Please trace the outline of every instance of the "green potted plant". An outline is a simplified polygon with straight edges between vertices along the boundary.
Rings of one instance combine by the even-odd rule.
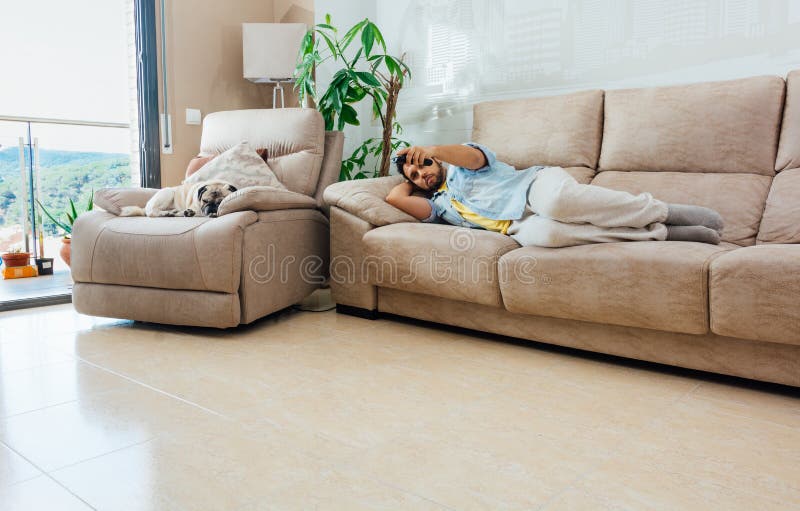
[[[71,235],[73,225],[79,214],[73,201],[70,197],[69,202],[69,209],[56,216],[66,216],[67,222],[60,221],[42,204],[37,200],[36,202],[47,217],[57,226],[64,231],[64,235],[62,239],[62,246],[60,250],[60,256],[69,267],[71,260]],[[93,191],[91,192],[85,212],[93,210]]]
[[[343,129],[346,124],[360,125],[357,112],[352,105],[369,97],[372,101],[373,118],[380,118],[383,131],[381,138],[368,138],[342,164],[340,179],[371,177],[361,170],[368,155],[380,156],[379,166],[371,175],[388,176],[392,151],[409,143],[394,136],[393,132],[402,133],[402,127],[395,121],[397,99],[406,77],[410,77],[410,69],[404,62],[404,55],[399,58],[386,54],[386,44],[382,34],[376,25],[367,18],[354,25],[340,39],[338,29],[332,25],[330,15],[326,14],[325,23],[318,24],[307,33],[301,45],[295,76],[295,87],[302,105],[311,96],[325,120],[326,130]],[[341,59],[342,68],[335,72],[327,89],[321,93],[317,89],[313,76],[315,66],[332,58],[336,63]],[[355,50],[351,57],[346,55],[347,50],[355,40],[361,41]]]

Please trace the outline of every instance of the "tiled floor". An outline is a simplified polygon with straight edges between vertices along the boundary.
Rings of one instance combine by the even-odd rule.
[[[577,355],[571,352],[493,341],[490,337],[390,320],[369,321],[330,313],[289,312],[231,332],[174,328],[84,317],[68,305],[0,314],[0,508],[4,510],[196,510],[481,510],[800,510],[800,393],[774,387]]]

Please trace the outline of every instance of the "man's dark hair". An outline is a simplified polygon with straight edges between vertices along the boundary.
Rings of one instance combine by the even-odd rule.
[[[400,175],[404,176],[406,180],[410,182],[411,180],[405,175],[404,170],[404,161],[397,161],[396,164],[397,171]]]

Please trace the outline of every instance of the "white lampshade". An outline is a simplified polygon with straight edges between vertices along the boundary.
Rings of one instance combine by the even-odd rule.
[[[258,83],[262,83],[291,80],[296,66],[296,61],[302,40],[307,31],[307,25],[300,23],[242,23],[243,49],[243,74],[245,79]]]

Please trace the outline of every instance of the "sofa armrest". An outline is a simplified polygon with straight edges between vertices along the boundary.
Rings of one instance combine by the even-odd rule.
[[[225,198],[220,204],[218,212],[220,216],[235,212],[248,210],[255,211],[267,211],[291,209],[317,209],[317,204],[315,198],[299,193],[268,186],[252,186],[238,190]]]
[[[404,222],[418,222],[419,220],[387,203],[385,199],[391,189],[405,179],[401,175],[376,178],[337,182],[327,187],[323,196],[326,203],[330,206],[335,206],[375,226],[381,226]]]
[[[152,188],[126,187],[119,187],[117,188],[102,188],[95,191],[93,200],[95,205],[114,215],[119,215],[123,206],[135,206],[144,208],[149,199],[160,190]]]

